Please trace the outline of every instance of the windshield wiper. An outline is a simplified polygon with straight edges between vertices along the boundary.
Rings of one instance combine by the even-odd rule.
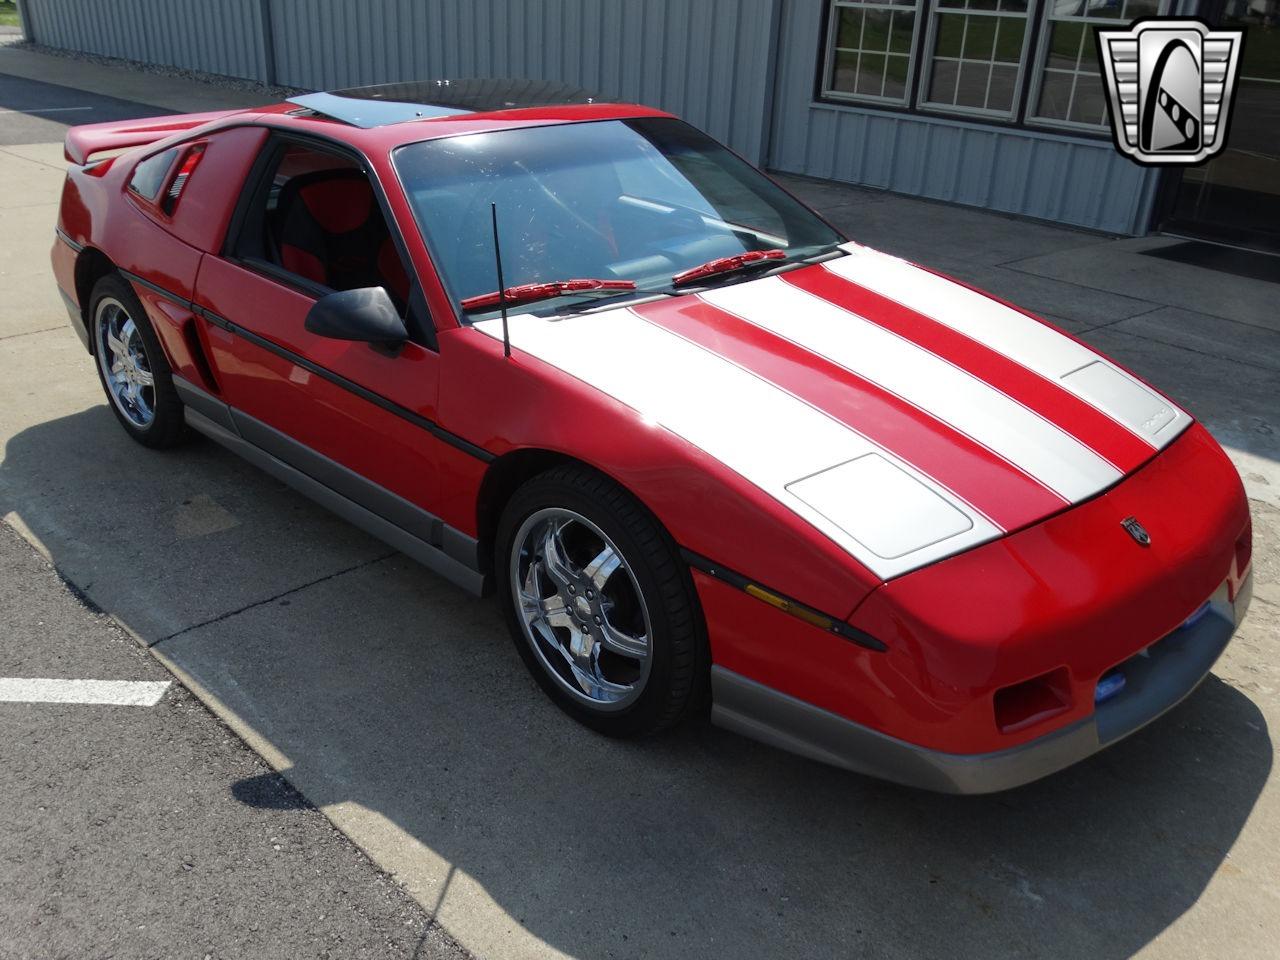
[[[460,304],[464,311],[468,312],[500,306],[504,298],[507,305],[525,304],[566,295],[580,296],[611,295],[617,291],[629,291],[637,289],[635,282],[630,280],[573,279],[567,280],[523,284],[463,299]]]
[[[717,258],[672,276],[672,286],[683,286],[711,276],[735,272],[759,265],[768,265],[769,261],[786,260],[787,254],[782,248],[756,251],[748,251],[738,255]]]

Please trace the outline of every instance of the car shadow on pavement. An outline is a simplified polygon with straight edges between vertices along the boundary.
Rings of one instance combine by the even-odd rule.
[[[1201,897],[1213,876],[1235,870],[1228,856],[1272,772],[1272,742],[1263,714],[1245,694],[1212,676],[1184,705],[1131,738],[1076,767],[1016,791],[987,797],[938,796],[888,785],[797,758],[698,723],[653,741],[620,742],[598,737],[555,710],[527,676],[492,601],[475,601],[400,555],[393,555],[210,444],[198,443],[163,455],[141,450],[123,436],[103,406],[24,430],[8,443],[0,469],[0,509],[41,542],[71,581],[199,682],[288,763],[282,775],[227,785],[242,803],[280,808],[303,803],[290,784],[395,873],[465,946],[508,945],[494,955],[527,956],[538,941],[574,957],[1128,957],[1166,930]]]

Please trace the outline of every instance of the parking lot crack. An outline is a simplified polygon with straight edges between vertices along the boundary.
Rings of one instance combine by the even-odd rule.
[[[1003,268],[1029,277],[1052,280],[1098,293],[1125,297],[1129,299],[1139,299],[1146,303],[1154,303],[1157,308],[1168,307],[1178,309],[1186,309],[1183,303],[1158,301],[1148,298],[1140,298],[1118,293],[1114,290],[1040,273],[1009,264],[998,264]],[[1195,310],[1206,317],[1270,332],[1272,328],[1255,322],[1208,312],[1202,309]],[[1141,316],[1154,310],[1145,310],[1120,320]],[[1115,321],[1100,326],[1106,326]]]
[[[1238,357],[1225,355],[1204,350],[1144,333],[1136,333],[1118,328],[1108,331],[1127,338],[1138,340],[1144,340],[1158,343],[1173,349],[1179,350],[1209,359],[1221,362],[1235,364],[1269,373],[1274,373],[1276,368],[1263,364],[1255,363]],[[1089,333],[1094,331],[1083,331]]]
[[[1075,334],[1080,335],[1108,328],[1124,322],[1142,317],[1168,308],[1161,304],[1155,304],[1135,313],[1103,322],[1074,331]]]
[[[0,148],[0,153],[15,159],[42,166],[61,172],[65,172],[67,166],[56,164],[41,160],[10,150]]]
[[[0,336],[0,341],[2,341],[56,331],[64,329],[66,325],[58,325],[39,329]]]
[[[397,551],[391,551],[362,562],[317,578],[266,598],[254,601],[196,624],[191,625],[147,644],[148,650],[168,641],[211,625],[230,619],[253,609],[269,604],[298,593],[317,585],[384,561],[397,555]]]

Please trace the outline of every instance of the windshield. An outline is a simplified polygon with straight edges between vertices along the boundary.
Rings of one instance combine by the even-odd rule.
[[[829,251],[844,238],[743,160],[687,124],[669,117],[576,123],[457,136],[411,144],[396,150],[394,161],[438,270],[456,304],[497,290],[490,204],[496,203],[505,287],[580,279],[634,281],[636,289],[605,294],[623,301],[675,290],[674,277],[715,260],[755,251],[783,251],[770,260],[753,258],[739,270],[711,272],[697,286],[735,281],[759,266],[768,268]],[[593,298],[575,292],[520,306],[519,311],[546,314],[600,302],[598,290]],[[468,308],[472,319],[494,314],[496,307]]]

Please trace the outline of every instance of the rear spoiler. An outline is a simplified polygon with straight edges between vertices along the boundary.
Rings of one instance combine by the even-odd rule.
[[[79,126],[69,129],[65,138],[64,155],[67,161],[83,166],[94,154],[149,144],[193,128],[245,111],[234,109],[201,113],[182,114]]]

